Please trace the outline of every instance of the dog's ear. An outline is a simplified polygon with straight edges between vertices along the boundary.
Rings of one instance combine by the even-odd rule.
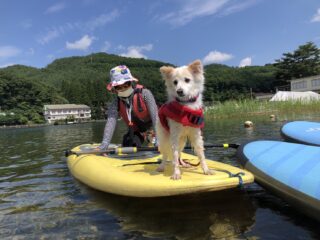
[[[202,74],[203,72],[203,66],[200,60],[195,60],[195,61],[191,63],[188,65],[188,69],[194,74]]]
[[[160,68],[160,72],[164,80],[166,80],[171,79],[174,69],[173,67],[168,66],[164,66]]]

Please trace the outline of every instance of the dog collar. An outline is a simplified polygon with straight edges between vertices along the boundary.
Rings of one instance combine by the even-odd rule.
[[[182,103],[192,103],[196,101],[199,96],[199,93],[197,96],[190,98],[187,100],[182,100],[177,97],[175,99],[177,102]]]

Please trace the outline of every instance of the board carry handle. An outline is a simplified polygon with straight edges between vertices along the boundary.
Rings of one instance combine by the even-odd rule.
[[[66,150],[65,152],[65,156],[68,157],[71,155],[75,155],[80,156],[78,155],[95,154],[105,154],[103,153],[110,154],[119,154],[117,155],[123,154],[127,154],[139,152],[150,151],[158,151],[158,147],[138,147],[140,148],[134,147],[116,147],[118,148],[114,148],[101,151],[94,150],[90,151],[78,152],[70,150]],[[241,145],[233,143],[229,144],[225,143],[226,144],[208,144],[204,145],[204,148],[234,148],[236,149]],[[191,146],[187,146],[183,149],[192,149],[192,147]]]

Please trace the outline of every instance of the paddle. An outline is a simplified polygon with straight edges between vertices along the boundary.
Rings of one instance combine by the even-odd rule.
[[[158,151],[158,147],[138,147],[140,148],[134,147],[115,147],[117,148],[113,148],[101,151],[97,150],[87,151],[81,152],[77,152],[70,150],[66,150],[65,155],[67,157],[73,154],[77,155],[77,156],[81,155],[90,154],[101,154],[105,153],[114,154],[126,154],[139,152],[150,151]],[[204,148],[234,148],[236,149],[241,145],[232,143],[230,144],[208,144],[204,145]],[[183,149],[192,149],[192,147],[191,146],[187,146]]]

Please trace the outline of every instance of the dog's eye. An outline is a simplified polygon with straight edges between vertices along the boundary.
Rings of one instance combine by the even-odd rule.
[[[174,80],[173,83],[175,85],[177,85],[178,81],[176,80]]]
[[[188,83],[190,82],[190,79],[189,78],[185,78],[185,82]]]

